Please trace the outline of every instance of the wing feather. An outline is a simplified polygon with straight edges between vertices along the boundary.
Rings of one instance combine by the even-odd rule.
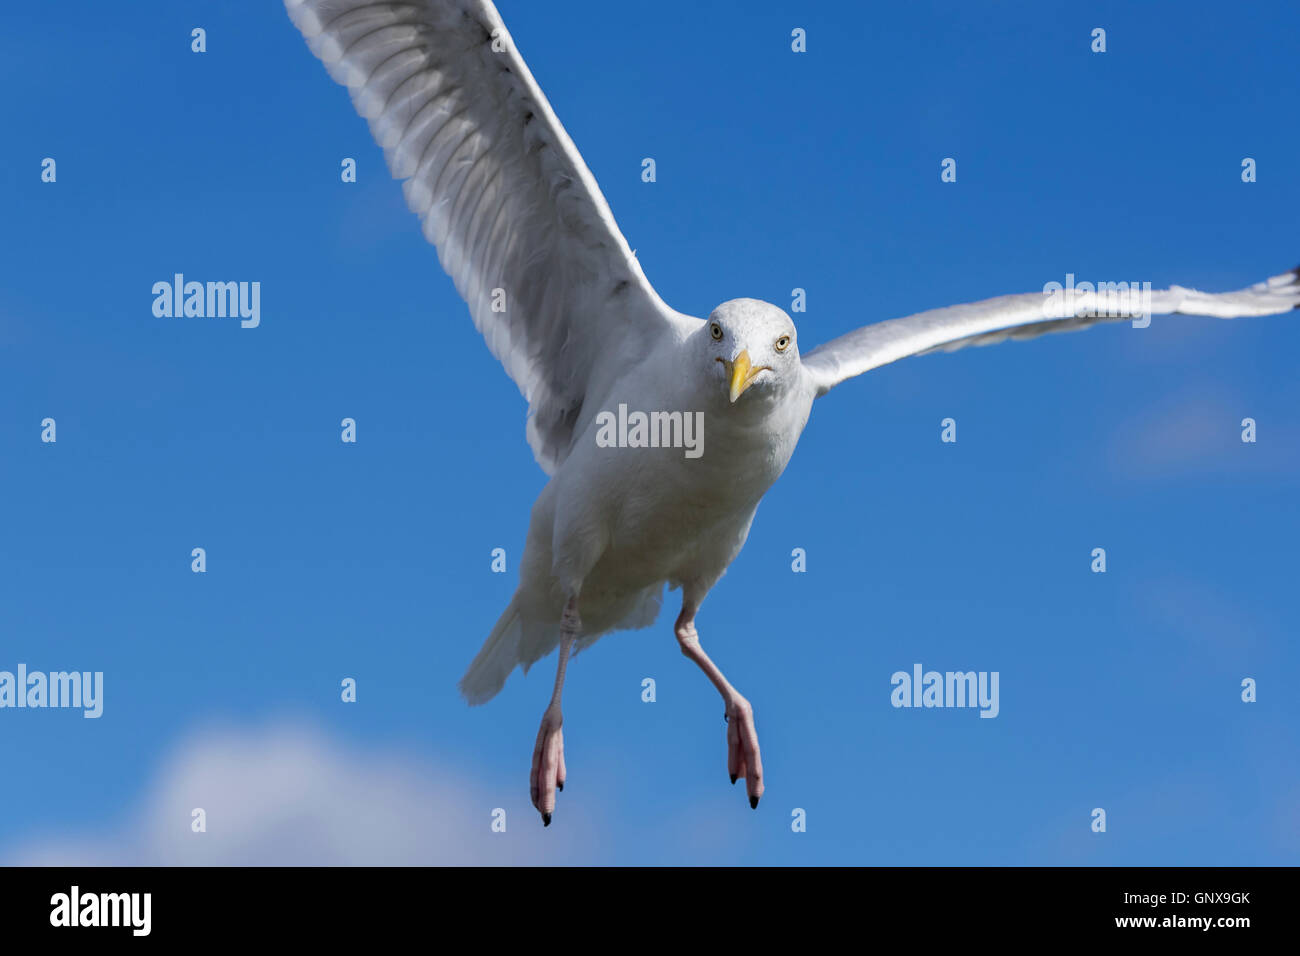
[[[1129,291],[1091,290],[1069,296],[1054,292],[1012,295],[943,308],[869,325],[839,337],[809,352],[802,362],[819,396],[851,377],[909,356],[1036,337],[1046,333],[1080,330],[1103,322],[1128,321],[1141,316],[1172,314],[1202,315],[1223,318],[1277,314],[1300,308],[1300,268],[1233,293],[1205,293],[1177,286],[1149,293],[1149,297]]]
[[[366,120],[406,198],[489,347],[529,401],[528,440],[541,467],[552,473],[565,459],[593,383],[608,382],[619,366],[635,361],[684,318],[666,306],[648,283],[589,171],[515,47],[489,0],[285,0],[289,15],[334,79],[348,88],[357,112]]]

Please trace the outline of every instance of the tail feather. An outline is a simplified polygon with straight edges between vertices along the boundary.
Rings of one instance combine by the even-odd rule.
[[[471,706],[481,705],[493,698],[502,688],[508,676],[519,662],[519,647],[522,636],[522,625],[516,596],[512,599],[459,683],[459,690]]]
[[[471,706],[486,703],[499,693],[510,674],[517,666],[527,673],[532,665],[555,649],[560,639],[559,605],[549,606],[545,600],[521,590],[517,591],[459,683],[459,690]],[[658,582],[602,609],[605,617],[597,616],[591,629],[584,628],[573,651],[574,655],[610,631],[642,629],[653,625],[661,606],[664,582]]]

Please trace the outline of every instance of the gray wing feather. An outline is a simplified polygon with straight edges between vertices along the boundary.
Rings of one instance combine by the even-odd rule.
[[[978,302],[937,309],[869,325],[839,337],[815,349],[802,360],[819,396],[849,378],[909,356],[1031,338],[1047,333],[1079,330],[1109,321],[1128,321],[1141,315],[1184,314],[1229,318],[1275,314],[1300,308],[1300,268],[1233,293],[1205,293],[1177,286],[1149,293],[1149,299],[1131,291],[1095,290],[1074,295],[1035,293],[1003,296]]]
[[[646,280],[591,174],[521,58],[493,5],[485,0],[285,0],[289,16],[335,80],[349,88],[356,110],[367,120],[394,177],[404,180],[404,194],[488,345],[530,404],[527,438],[540,465],[552,473],[566,457],[592,381],[608,381],[620,365],[634,361],[677,320]]]

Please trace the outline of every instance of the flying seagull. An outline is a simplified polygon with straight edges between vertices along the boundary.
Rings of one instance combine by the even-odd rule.
[[[459,685],[471,705],[495,697],[515,667],[527,668],[559,645],[555,687],[536,738],[530,781],[531,800],[548,826],[566,778],[560,699],[570,656],[610,631],[648,627],[656,620],[665,585],[683,592],[674,630],[682,652],[699,666],[724,698],[730,782],[744,777],[750,805],[756,808],[765,787],[753,709],[704,651],[695,623],[700,604],[742,548],[762,496],[785,469],[816,400],[845,380],[906,357],[1157,314],[1187,314],[1229,318],[1280,313],[1300,306],[1300,269],[1234,292],[1213,295],[1177,286],[1144,294],[1086,289],[1005,296],[871,324],[802,354],[792,319],[776,305],[746,298],[723,302],[705,320],[674,311],[651,288],[596,183],[488,0],[285,0],[289,16],[369,126],[479,330],[529,403],[526,438],[550,480],[533,506],[517,590]],[[612,415],[649,414],[668,442],[610,441]],[[697,416],[704,423],[698,455],[685,454],[677,438]]]

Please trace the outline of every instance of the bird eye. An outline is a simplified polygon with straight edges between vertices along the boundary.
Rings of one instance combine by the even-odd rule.
[[[713,323],[711,327],[711,333],[713,340],[720,341],[723,337],[723,332],[719,324]]]
[[[775,347],[778,352],[782,352],[787,349],[791,341],[789,335],[783,335],[775,342]]]

